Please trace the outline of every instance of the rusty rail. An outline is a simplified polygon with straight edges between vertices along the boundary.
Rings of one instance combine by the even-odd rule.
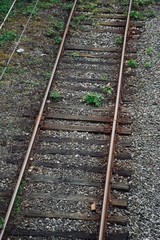
[[[77,0],[75,0],[73,4],[73,6],[69,16],[68,19],[61,43],[56,59],[52,72],[50,79],[48,83],[47,87],[41,106],[39,113],[36,119],[36,122],[34,128],[29,144],[24,160],[22,165],[18,179],[9,205],[7,210],[4,222],[0,235],[0,240],[4,239],[3,238],[4,233],[6,229],[11,212],[13,208],[14,203],[19,189],[24,173],[27,164],[30,158],[31,154],[36,138],[39,128],[45,107],[46,103],[49,93],[51,86],[53,82],[56,70],[62,53],[64,47],[64,43],[67,35],[71,19],[73,15],[77,2]]]
[[[116,135],[118,124],[118,116],[120,101],[121,90],[122,82],[123,69],[124,65],[124,61],[126,46],[127,37],[129,26],[131,9],[132,5],[132,0],[130,0],[128,11],[127,19],[126,24],[124,36],[122,51],[121,58],[120,68],[119,72],[118,83],[116,99],[114,114],[113,124],[112,129],[110,145],[108,159],[108,163],[106,173],[106,177],[104,190],[104,194],[103,201],[101,218],[100,223],[99,235],[98,240],[102,240],[106,239],[105,234],[106,225],[107,219],[107,214],[109,202],[110,194],[110,184],[112,173],[112,168],[114,156],[114,151]]]

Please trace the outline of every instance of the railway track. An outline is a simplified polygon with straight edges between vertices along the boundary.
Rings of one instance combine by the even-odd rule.
[[[23,116],[35,120],[35,126],[15,189],[7,212],[0,239],[10,238],[15,239],[26,239],[30,238],[37,239],[122,239],[127,239],[129,235],[126,225],[128,221],[127,212],[127,193],[130,187],[128,183],[132,173],[130,169],[124,168],[124,163],[132,158],[129,149],[133,146],[130,137],[132,133],[131,128],[132,121],[130,117],[130,113],[126,106],[131,101],[132,89],[132,83],[127,82],[127,77],[135,73],[127,66],[125,61],[136,58],[136,49],[127,43],[139,34],[143,24],[130,22],[131,0],[129,5],[128,16],[124,15],[123,11],[119,5],[115,14],[110,14],[107,6],[96,6],[96,12],[92,5],[79,3],[75,1],[67,23],[63,38],[46,92],[39,112],[28,111]],[[18,203],[21,198],[21,209],[17,219],[14,215],[14,210]],[[22,147],[19,143],[23,137],[14,138],[17,143],[16,151],[20,151]],[[116,40],[121,42],[123,38],[123,44],[119,45],[113,44]],[[125,67],[126,74],[122,74]],[[115,227],[120,224],[124,227]]]

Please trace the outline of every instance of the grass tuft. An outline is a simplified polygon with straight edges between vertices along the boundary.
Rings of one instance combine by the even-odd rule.
[[[128,67],[133,68],[137,68],[138,66],[138,64],[136,60],[132,59],[128,60],[127,63]]]
[[[4,218],[0,216],[0,230],[3,226],[4,222]]]
[[[52,99],[52,100],[56,101],[60,101],[58,100],[62,99],[61,93],[55,90],[53,91],[51,91],[50,96]]]
[[[2,47],[2,45],[3,45],[7,42],[14,41],[16,39],[17,35],[14,31],[7,31],[9,32],[5,32],[1,35],[0,36],[0,47]]]
[[[148,56],[152,56],[153,52],[153,48],[151,47],[149,47],[149,49],[148,47],[146,51]]]
[[[112,95],[113,93],[113,89],[110,85],[110,83],[109,83],[104,87],[102,89],[103,93],[107,95]]]
[[[103,96],[101,94],[94,92],[96,93],[89,93],[82,98],[84,102],[85,102],[90,105],[94,105],[94,106],[98,107],[102,104]]]
[[[152,67],[152,63],[150,62],[146,62],[144,65],[144,66],[146,69],[150,69]]]
[[[118,36],[117,38],[116,36],[116,42],[115,40],[116,44],[117,45],[122,45],[123,43],[123,37],[122,36]]]

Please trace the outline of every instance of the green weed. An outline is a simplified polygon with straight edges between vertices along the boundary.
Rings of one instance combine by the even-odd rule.
[[[148,18],[153,17],[155,17],[156,12],[152,9],[146,9],[144,12],[144,16]]]
[[[19,188],[16,198],[14,205],[14,206],[13,210],[16,216],[20,213],[21,203],[21,196],[22,192],[26,186],[26,181],[22,181],[22,182]]]
[[[103,2],[100,0],[94,0],[94,4],[101,4]],[[79,2],[84,4],[86,1],[84,0],[79,0],[81,1]],[[92,3],[92,5],[93,5],[93,4]]]
[[[64,22],[60,20],[57,18],[53,18],[52,21],[52,26],[48,28],[46,32],[46,36],[50,37],[54,37],[58,36],[58,35],[63,33],[64,29]]]
[[[1,0],[0,9],[0,14],[5,13],[3,14],[7,13],[12,3],[12,0]]]
[[[70,26],[70,32],[76,32],[77,30],[77,28],[82,31],[83,31],[83,27],[81,26],[83,26],[82,22],[88,19],[91,19],[91,16],[87,15],[82,15],[74,17],[73,16],[73,20],[70,24],[71,28]]]
[[[132,59],[128,60],[127,63],[128,67],[133,68],[137,68],[138,66],[138,64],[136,60]]]
[[[58,36],[56,37],[55,38],[55,42],[56,44],[60,44],[62,40],[62,37]]]
[[[2,73],[4,68],[2,67],[0,67],[0,76]]]
[[[144,15],[138,11],[131,11],[131,15],[130,13],[131,19],[136,20],[144,20]]]
[[[3,226],[4,222],[4,218],[0,216],[0,230]]]
[[[7,42],[13,41],[17,38],[17,34],[13,31],[7,31],[9,32],[5,32],[1,35],[0,36],[0,47],[3,47],[1,46]]]
[[[48,81],[49,80],[51,76],[51,72],[47,72],[46,74],[45,72],[45,77]]]
[[[52,21],[52,27],[58,31],[61,32],[65,31],[64,30],[64,28],[65,26],[63,21],[57,18],[53,18]]]
[[[146,5],[146,6],[150,5],[155,4],[155,1],[153,0],[135,0],[134,3],[135,6],[142,6]]]
[[[63,9],[64,9],[68,11],[70,11],[72,9],[73,5],[73,3],[66,3],[64,4],[63,5]]]
[[[102,89],[103,93],[107,95],[112,95],[113,93],[113,89],[110,85],[110,83],[109,83],[104,87]]]
[[[128,4],[128,0],[120,0],[121,5],[124,6],[128,6],[129,2]]]
[[[87,1],[87,3],[80,5],[80,8],[84,10],[87,10],[93,13],[93,14],[97,12],[98,10],[98,6],[99,2],[95,3],[97,2],[93,3],[89,2],[89,4]]]
[[[53,30],[55,29],[49,28],[48,27],[46,34],[47,37],[52,37],[57,35],[57,31]]]
[[[21,198],[19,194],[17,194],[17,195],[14,206],[14,212],[16,216],[20,213],[21,202]]]
[[[6,74],[10,74],[13,69],[9,66],[8,65],[5,71]],[[0,73],[1,75],[4,69],[3,67],[0,67]]]
[[[122,45],[123,43],[123,37],[121,36],[117,36],[116,39],[116,41],[115,41],[117,45]]]
[[[77,52],[74,52],[70,55],[75,58],[75,57],[79,57],[81,55]]]
[[[71,32],[76,30],[77,26],[78,25],[74,22],[71,22],[70,25],[70,30]]]
[[[27,79],[26,80],[22,80],[21,83],[23,83],[31,87],[34,87],[38,85],[38,84],[35,80]]]
[[[52,100],[57,101],[58,101],[62,98],[61,93],[55,90],[53,91],[51,91],[50,96],[52,99]]]
[[[23,14],[28,16],[32,14],[32,16],[34,16],[38,15],[38,13],[39,9],[37,8],[36,7],[33,11],[33,6],[32,5],[28,5],[24,11],[22,12]]]
[[[147,48],[146,53],[147,51],[147,55],[152,56],[153,52],[153,48],[152,47],[148,47],[150,48]]]
[[[108,76],[106,75],[102,75],[101,78],[101,80],[105,80],[103,81],[108,80]]]
[[[55,4],[60,4],[61,1],[59,0],[50,0],[51,3],[57,5]]]
[[[80,25],[83,21],[91,19],[91,16],[89,15],[82,15],[78,16],[73,18],[73,20],[77,23],[75,24]]]
[[[144,65],[144,66],[146,69],[150,69],[152,67],[152,63],[150,62],[146,62]]]
[[[50,2],[46,1],[47,2],[40,2],[39,4],[39,8],[46,9],[47,9],[54,6],[55,5],[56,5],[60,4],[60,0],[50,0]]]
[[[82,100],[88,104],[93,105],[97,107],[98,107],[102,104],[103,96],[101,94],[97,93],[89,93],[83,97]]]

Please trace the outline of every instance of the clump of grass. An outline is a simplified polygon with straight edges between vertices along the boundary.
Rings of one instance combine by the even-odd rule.
[[[118,36],[117,38],[116,36],[116,41],[115,41],[117,45],[122,45],[123,43],[123,37],[122,36]]]
[[[154,10],[155,9],[146,9],[144,12],[144,16],[149,18],[150,17],[155,17],[156,13]]]
[[[59,32],[63,32],[64,30],[64,26],[65,26],[63,21],[57,18],[53,18],[52,24],[53,28],[54,28]]]
[[[142,6],[146,5],[155,4],[155,1],[153,0],[135,0],[135,4],[139,5],[137,6]]]
[[[48,28],[46,34],[47,37],[53,37],[57,35],[57,32],[52,28]]]
[[[70,11],[72,9],[73,5],[73,3],[64,3],[63,5],[63,9],[68,10],[66,11]]]
[[[50,78],[52,73],[50,72],[46,72],[45,75],[45,77],[48,81]]]
[[[150,62],[146,62],[144,65],[144,66],[146,69],[150,69],[152,67],[152,63]]]
[[[97,13],[98,11],[98,5],[102,4],[101,1],[97,0],[98,1],[94,1],[94,3],[92,3],[88,1],[89,2],[79,1],[83,4],[79,6],[81,7],[80,8],[83,10],[87,10],[87,11],[92,13],[93,14]]]
[[[34,87],[38,85],[38,84],[35,80],[29,79],[25,79],[27,80],[22,80],[21,83],[23,83],[31,87]]]
[[[75,57],[79,57],[81,55],[77,52],[74,52],[70,55],[75,58]]]
[[[120,0],[121,5],[124,6],[128,6],[128,0]]]
[[[113,89],[110,84],[109,82],[105,87],[102,88],[103,93],[107,95],[112,95],[113,93]]]
[[[0,5],[0,16],[2,14],[6,14],[8,11],[12,3],[12,0],[1,0]]]
[[[13,69],[9,66],[7,66],[5,73],[8,74],[10,74],[12,70]],[[4,69],[3,67],[0,67],[0,73],[1,75]]]
[[[46,9],[48,9],[52,7],[60,4],[62,2],[59,0],[52,0],[48,1],[41,1],[39,4],[39,8]]]
[[[20,213],[21,203],[21,198],[19,194],[18,192],[18,194],[15,201],[14,208],[14,212],[16,215],[16,216]]]
[[[82,26],[84,25],[82,23],[86,20],[92,19],[91,18],[91,16],[89,15],[81,15],[73,17],[73,20],[70,25],[71,27],[71,29],[69,30],[73,31],[77,31],[77,27],[79,30],[80,28],[82,32],[83,28]]]
[[[13,210],[15,215],[17,216],[20,212],[21,204],[21,195],[23,191],[26,186],[26,181],[22,181],[22,182],[19,188],[16,198],[14,205],[14,206]]]
[[[105,80],[103,81],[108,80],[108,76],[104,74],[104,75],[101,76],[101,80]]]
[[[33,5],[27,5],[26,9],[23,11],[23,14],[28,16],[32,14],[32,16],[34,16],[38,15],[38,13],[39,9],[37,8],[33,9]]]
[[[56,90],[52,91],[51,90],[50,97],[53,99],[51,100],[58,101],[61,99],[62,99],[61,93]]]
[[[102,104],[103,96],[101,94],[94,92],[96,93],[89,93],[87,94],[82,98],[84,102],[85,102],[90,105],[94,105],[94,106],[98,107]]]
[[[62,37],[58,36],[56,37],[55,38],[55,42],[56,44],[60,44],[62,40]]]
[[[153,48],[152,47],[148,47],[146,51],[147,53],[147,55],[152,56],[153,52]]]
[[[49,1],[53,4],[60,4],[60,0],[51,0]]]
[[[81,15],[77,16],[73,18],[74,22],[76,22],[77,25],[79,25],[85,20],[88,18],[86,15]]]
[[[64,22],[60,20],[57,18],[53,18],[52,22],[52,26],[48,28],[46,32],[46,36],[50,37],[54,37],[55,43],[57,44],[61,43],[62,39],[62,37],[61,36],[64,30]]]
[[[3,226],[4,222],[4,218],[0,216],[0,230]]]
[[[7,31],[9,32],[4,32],[0,37],[0,47],[7,42],[14,41],[16,39],[17,35],[14,31]]]
[[[93,3],[90,2],[86,3],[84,4],[86,5],[81,5],[81,8],[86,9],[88,9],[90,11],[95,11],[93,10],[97,9],[98,4],[97,3]],[[82,4],[82,1],[81,2]]]
[[[133,68],[137,68],[138,66],[138,64],[136,60],[132,59],[128,60],[127,63],[128,67]]]
[[[131,19],[136,20],[143,20],[144,19],[144,15],[138,11],[131,11],[131,15],[130,13]]]

